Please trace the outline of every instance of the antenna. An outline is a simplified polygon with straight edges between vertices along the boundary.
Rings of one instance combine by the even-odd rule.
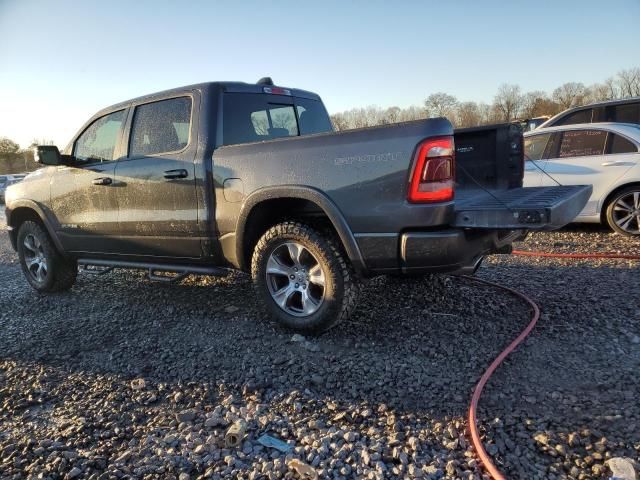
[[[259,79],[257,83],[259,85],[268,85],[273,86],[274,84],[272,79],[270,78],[272,77],[263,77]]]

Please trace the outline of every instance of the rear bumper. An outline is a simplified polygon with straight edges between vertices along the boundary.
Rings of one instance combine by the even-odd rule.
[[[521,229],[509,230],[488,230],[452,228],[446,228],[441,230],[429,231],[409,231],[399,234],[362,234],[356,236],[368,270],[372,274],[388,274],[453,273],[474,273],[485,255],[496,253],[511,253],[511,243],[526,234],[526,230]]]
[[[468,231],[461,229],[451,229],[446,231],[434,232],[410,232],[402,234],[400,244],[400,253],[401,269],[403,273],[441,272],[472,273],[476,270],[485,255],[496,253],[511,253],[511,243],[524,234],[524,230],[502,231]]]

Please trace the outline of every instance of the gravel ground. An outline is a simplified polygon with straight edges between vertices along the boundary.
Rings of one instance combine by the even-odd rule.
[[[473,386],[488,364],[530,320],[526,305],[502,291],[450,276],[411,280],[373,279],[365,284],[356,316],[320,338],[303,338],[272,325],[255,303],[248,278],[238,274],[220,279],[192,278],[180,285],[154,285],[140,273],[121,271],[98,277],[81,274],[72,292],[40,297],[27,286],[5,232],[0,230],[0,478],[300,478],[287,464],[294,457],[312,466],[322,478],[484,478],[468,439],[466,415]],[[639,263],[620,260],[577,261],[499,256],[488,259],[477,275],[527,292],[542,307],[542,319],[528,340],[507,360],[487,386],[478,411],[486,447],[510,479],[607,478],[606,459],[619,456],[640,459],[640,301]],[[532,235],[517,248],[551,251],[614,251],[640,254],[640,243],[597,228],[573,227],[564,231]],[[224,432],[238,418],[246,421],[246,436],[239,448],[224,447]],[[287,454],[260,445],[256,438],[265,433],[287,442],[293,449]]]

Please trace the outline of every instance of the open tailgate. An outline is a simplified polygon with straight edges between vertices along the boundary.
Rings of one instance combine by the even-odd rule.
[[[456,192],[454,226],[458,227],[500,229],[524,228],[538,230],[551,230],[559,228],[571,222],[582,210],[591,194],[593,188],[589,185],[584,186],[561,186],[535,187],[487,190],[477,189],[466,189]]]

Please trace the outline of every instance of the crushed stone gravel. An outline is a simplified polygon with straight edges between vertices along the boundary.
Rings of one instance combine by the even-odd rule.
[[[81,275],[71,292],[47,296],[35,294],[26,284],[5,232],[0,228],[0,478],[93,478],[244,478],[255,479],[298,478],[288,463],[295,458],[312,467],[321,478],[413,478],[484,479],[467,434],[466,415],[472,388],[488,364],[529,321],[528,307],[504,292],[449,276],[409,279],[378,278],[367,281],[355,316],[319,338],[297,336],[272,324],[255,302],[247,276],[238,273],[225,278],[191,278],[179,285],[152,284],[140,273],[119,270],[101,277]],[[607,478],[607,459],[622,457],[638,461],[640,453],[640,301],[640,264],[623,260],[567,260],[496,256],[487,258],[478,276],[521,290],[539,302],[543,314],[535,331],[498,370],[487,386],[478,411],[486,448],[510,479]],[[516,248],[548,251],[640,253],[640,243],[596,227],[570,227],[559,232],[532,234]],[[225,430],[237,420],[246,421],[246,434],[237,449],[224,446]],[[265,433],[294,447],[287,453],[261,445],[257,439]]]

